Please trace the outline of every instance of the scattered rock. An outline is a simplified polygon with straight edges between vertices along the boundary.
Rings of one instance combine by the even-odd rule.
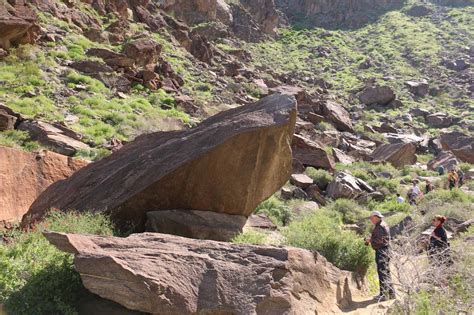
[[[397,133],[398,131],[397,129],[385,122],[378,126],[372,126],[372,128],[375,132],[382,133]]]
[[[424,80],[422,81],[406,81],[405,84],[413,95],[420,97],[425,97],[429,92],[429,84]]]
[[[0,108],[0,131],[13,130],[15,127],[17,121],[17,117],[14,116],[9,114],[8,113],[7,111]]]
[[[137,66],[142,66],[153,65],[157,63],[161,52],[161,47],[158,43],[151,39],[147,38],[142,38],[130,42],[125,45],[123,49],[123,54],[134,61]]]
[[[312,184],[314,185],[310,185],[305,191],[308,199],[315,201],[320,205],[324,206],[328,203],[327,202],[326,198],[322,195],[321,188],[316,184]]]
[[[386,105],[395,100],[395,94],[392,88],[385,86],[370,86],[365,88],[362,92],[360,92],[358,96],[361,103],[368,105],[378,104],[381,105]]]
[[[443,128],[451,126],[453,123],[453,119],[445,113],[438,112],[438,113],[431,114],[425,117],[425,122],[430,126],[436,128]]]
[[[448,150],[452,152],[460,161],[469,163],[474,164],[474,138],[466,135],[460,132],[453,132],[449,133],[445,133],[440,136],[440,141],[442,146],[444,150]]]
[[[443,61],[444,66],[445,66],[449,69],[455,71],[462,71],[467,69],[470,68],[470,64],[467,60],[463,59],[459,59],[457,60],[447,60]]]
[[[395,225],[390,227],[390,235],[392,238],[396,238],[397,236],[402,235],[410,231],[410,229],[414,228],[416,224],[415,223],[413,219],[410,215],[408,215]]]
[[[449,170],[450,169],[454,166],[458,166],[458,161],[456,157],[452,152],[448,151],[444,151],[437,155],[435,159],[429,161],[427,165],[428,169],[432,170],[437,171],[440,166],[443,166],[445,170]]]
[[[338,172],[333,181],[328,185],[327,190],[327,194],[330,198],[335,199],[342,198],[355,199],[364,192],[373,192],[374,190],[372,187],[360,179],[355,177],[348,173],[342,172]]]
[[[317,143],[310,140],[299,135],[294,135],[292,142],[293,156],[305,166],[311,166],[316,168],[320,168],[328,170],[333,170],[335,165],[332,157],[319,145]]]
[[[333,155],[336,162],[348,165],[353,163],[354,162],[355,162],[354,158],[344,153],[343,151],[336,148],[332,148]]]
[[[290,178],[290,183],[294,185],[303,189],[307,188],[308,187],[312,184],[313,184],[313,179],[308,176],[305,174],[292,174]]]
[[[0,221],[19,221],[40,193],[44,191],[48,186],[69,176],[87,164],[87,162],[75,159],[69,157],[44,150],[40,152],[28,152],[5,147],[0,147],[0,205]]]
[[[352,132],[353,130],[352,121],[349,112],[341,105],[332,101],[325,101],[322,106],[322,111],[323,115],[333,123],[338,130],[343,131],[347,131]]]
[[[371,156],[373,162],[387,162],[391,163],[394,167],[402,167],[406,165],[411,165],[417,162],[416,151],[416,146],[412,143],[396,143],[394,144],[386,144],[379,147],[373,152]]]
[[[98,61],[88,60],[84,60],[82,61],[77,61],[70,64],[70,67],[81,72],[88,74],[94,74],[102,72],[112,72],[113,70],[111,67]]]
[[[246,216],[224,214],[208,211],[186,210],[164,210],[160,211],[151,211],[146,213],[147,218],[146,227],[146,232],[155,232],[199,239],[206,239],[222,241],[229,241],[234,237],[240,233],[247,220]]]
[[[245,231],[247,228],[259,229],[268,230],[276,230],[277,226],[268,218],[268,216],[262,213],[257,213],[259,214],[253,214],[249,217],[248,218],[244,228]]]
[[[434,12],[433,11],[431,8],[424,5],[413,5],[407,12],[407,14],[414,17],[422,17],[430,15]]]
[[[383,134],[390,144],[403,143],[413,143],[418,145],[418,144],[422,143],[425,139],[425,138],[417,136],[414,134],[409,134],[389,133]]]
[[[20,0],[16,1],[10,1],[3,3],[0,9],[0,27],[1,31],[0,36],[0,48],[7,50],[12,46],[23,44],[34,44],[39,37],[40,29],[37,23],[37,17],[35,13],[25,1]]]
[[[316,202],[312,201],[306,201],[302,202],[296,202],[291,209],[293,213],[299,216],[307,214],[315,211],[320,208],[319,207],[319,206]]]
[[[85,287],[93,293],[121,304],[129,309],[156,314],[258,314],[293,314],[339,312],[339,305],[351,302],[352,291],[356,290],[351,281],[352,273],[337,269],[322,256],[304,249],[246,245],[241,245],[205,240],[197,240],[156,233],[145,233],[133,234],[127,238],[55,233],[43,233],[47,239],[60,250],[75,254],[74,263]]]
[[[81,136],[66,127],[59,124],[52,125],[46,122],[29,120],[26,120],[19,124],[18,129],[23,130],[28,132],[33,141],[37,141],[43,145],[46,146],[55,152],[69,156],[75,155],[80,150],[90,150],[90,147],[86,144],[80,141]]]
[[[142,135],[105,159],[93,163],[59,185],[53,185],[37,199],[23,220],[24,224],[40,219],[48,208],[67,209],[103,211],[109,211],[117,223],[125,225],[132,223],[139,229],[145,225],[145,212],[174,209],[190,209],[248,216],[252,213],[257,205],[271,195],[288,180],[292,170],[292,161],[290,144],[296,119],[296,101],[291,97],[276,94],[267,97],[254,104],[246,105],[223,112],[207,119],[196,127],[188,130],[154,133]]]

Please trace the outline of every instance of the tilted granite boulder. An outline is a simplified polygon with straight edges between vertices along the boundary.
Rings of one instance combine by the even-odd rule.
[[[69,176],[87,164],[87,162],[51,152],[45,150],[40,152],[27,152],[11,148],[4,147],[0,147],[0,221],[19,221],[29,208],[34,201],[48,186]]]
[[[460,132],[452,132],[448,133],[443,133],[440,137],[440,142],[444,150],[450,150],[460,161],[469,163],[474,164],[474,137],[464,134]]]
[[[371,156],[373,162],[387,162],[391,163],[394,167],[402,167],[406,165],[411,165],[417,162],[416,151],[416,145],[413,143],[396,143],[394,144],[387,144],[380,146],[373,152]]]
[[[320,255],[303,249],[265,246],[242,245],[206,240],[197,240],[157,233],[144,233],[134,234],[126,238],[56,233],[45,233],[46,238],[54,245],[61,250],[75,254],[74,263],[85,287],[93,293],[121,304],[130,309],[155,314],[183,315],[190,314],[206,314],[210,315],[227,314],[323,314],[340,312],[338,305],[344,306],[351,302],[351,297],[356,288],[351,282],[352,276],[350,272],[339,270]]]
[[[40,218],[50,208],[83,211],[107,212],[120,224],[130,224],[143,228],[147,212],[161,210],[199,210],[248,216],[253,212],[257,205],[278,190],[288,179],[292,171],[291,143],[296,119],[296,102],[293,97],[276,94],[267,97],[255,103],[225,111],[207,119],[196,127],[188,130],[154,133],[140,136],[111,155],[86,167],[59,185],[53,185],[36,200],[23,220],[24,225]]]

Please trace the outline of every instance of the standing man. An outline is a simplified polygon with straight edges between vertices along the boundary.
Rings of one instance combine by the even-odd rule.
[[[395,291],[392,283],[390,271],[390,258],[389,254],[390,232],[388,225],[383,220],[383,215],[378,211],[374,211],[371,215],[370,219],[374,227],[371,237],[366,239],[366,245],[370,244],[375,251],[375,257],[380,287],[380,294],[374,298],[379,301],[384,300],[395,299]]]

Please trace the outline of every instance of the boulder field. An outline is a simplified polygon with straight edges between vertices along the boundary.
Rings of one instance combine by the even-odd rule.
[[[47,187],[56,182],[68,177],[81,168],[88,164],[87,162],[44,150],[40,152],[27,152],[11,148],[4,147],[0,147],[0,221],[19,221],[29,208],[34,201]]]
[[[51,208],[82,211],[107,212],[120,224],[144,229],[147,212],[163,210],[192,210],[211,211],[223,214],[249,216],[258,204],[273,194],[288,180],[292,170],[291,144],[296,120],[296,100],[290,96],[274,94],[255,103],[222,112],[204,121],[196,127],[188,130],[147,134],[139,137],[108,157],[85,167],[66,180],[53,185],[40,195],[23,218],[23,225],[39,219]]]
[[[340,312],[339,307],[347,306],[352,300],[352,294],[357,290],[350,272],[339,270],[320,255],[303,249],[262,246],[242,245],[206,240],[197,240],[164,234],[154,233],[146,233],[134,234],[125,238],[45,232],[46,238],[60,250],[75,254],[74,263],[85,287],[93,293],[118,303],[129,309],[154,314],[184,315],[189,314],[206,314],[210,315],[225,314],[324,314]]]

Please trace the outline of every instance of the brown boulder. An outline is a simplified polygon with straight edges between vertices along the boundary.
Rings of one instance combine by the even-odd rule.
[[[294,135],[292,142],[293,156],[305,166],[310,166],[318,168],[322,168],[328,170],[333,170],[335,165],[334,162],[333,157],[326,152],[320,145],[315,142],[303,137],[299,135]]]
[[[445,133],[440,136],[440,141],[442,146],[444,150],[449,150],[461,161],[469,163],[474,164],[474,137],[468,136],[460,132],[452,132],[450,133]]]
[[[78,160],[51,152],[47,151],[42,151],[38,153],[34,153],[17,150],[12,148],[0,147],[0,221],[19,221],[29,208],[38,195],[42,193],[48,186],[71,175],[76,171],[87,164],[85,161]]]
[[[50,208],[103,211],[108,211],[118,222],[125,224],[131,222],[141,228],[145,222],[145,213],[150,211],[176,209],[181,210],[191,209],[249,216],[258,204],[269,197],[287,181],[292,171],[292,161],[290,144],[296,119],[296,103],[294,98],[281,95],[273,95],[263,99],[256,103],[243,106],[220,113],[204,121],[196,127],[188,130],[146,134],[139,137],[108,157],[90,165],[59,185],[53,185],[37,199],[24,219],[24,224],[40,217]]]
[[[37,17],[34,11],[22,0],[17,0],[4,1],[0,7],[0,48],[8,50],[12,45],[25,44],[32,44],[39,38],[39,28],[37,24]]]
[[[437,113],[431,114],[425,117],[425,122],[430,126],[436,128],[443,128],[451,126],[453,123],[453,119],[448,114],[439,112]]]
[[[352,302],[352,290],[356,290],[351,281],[352,273],[338,269],[317,253],[302,249],[265,246],[241,245],[205,240],[197,240],[156,233],[145,233],[133,234],[127,238],[55,233],[44,233],[47,239],[60,250],[75,254],[74,263],[85,287],[93,293],[121,304],[129,309],[155,314],[238,314],[321,314],[329,312],[340,312],[339,306]]]
[[[336,148],[332,148],[333,155],[336,162],[348,165],[349,164],[351,164],[356,161],[355,160],[354,158],[344,153],[343,151]]]
[[[14,116],[7,113],[7,111],[3,110],[0,107],[0,131],[10,130],[14,129],[15,125],[17,121],[17,117]]]
[[[458,161],[456,157],[452,152],[448,151],[444,151],[437,155],[434,159],[429,161],[427,165],[428,169],[437,171],[439,167],[442,166],[447,170],[451,169],[453,166],[457,166],[458,165]]]
[[[408,88],[410,92],[416,96],[422,97],[426,96],[429,92],[429,84],[425,81],[406,81],[405,84]]]
[[[111,67],[101,62],[97,61],[88,60],[84,60],[82,61],[78,61],[74,62],[69,66],[72,68],[81,72],[88,74],[94,74],[102,72],[112,72],[113,70]]]
[[[278,228],[277,227],[268,216],[262,213],[257,213],[259,214],[252,214],[248,219],[244,227],[244,231],[245,230],[249,228],[258,229],[271,230],[275,230]]]
[[[61,125],[57,124],[52,125],[47,122],[27,120],[20,123],[17,129],[27,131],[32,139],[48,147],[55,152],[66,155],[72,156],[80,150],[89,150],[90,148],[88,145],[80,141],[81,136],[69,129]]]
[[[343,131],[349,131],[349,132],[353,131],[353,127],[350,115],[348,111],[341,105],[335,102],[331,101],[326,101],[322,106],[322,111],[323,115],[333,123],[338,130]]]
[[[290,178],[290,183],[294,185],[303,189],[307,188],[308,187],[312,184],[313,184],[313,179],[312,179],[308,176],[304,174],[292,174]]]
[[[162,48],[160,44],[155,41],[151,39],[146,38],[142,38],[130,42],[125,45],[122,53],[134,61],[137,66],[143,66],[152,65],[156,64],[159,58]]]
[[[358,96],[361,103],[369,105],[376,104],[382,105],[386,105],[395,100],[395,94],[392,88],[385,86],[369,86],[364,89]]]
[[[417,162],[416,151],[416,145],[412,143],[396,143],[394,144],[387,144],[380,146],[373,152],[371,156],[373,162],[387,162],[391,163],[394,167],[402,167],[406,165],[411,165]]]
[[[234,237],[240,233],[247,220],[246,216],[223,214],[210,211],[186,210],[165,210],[161,211],[153,211],[145,213],[147,217],[146,228],[146,232],[155,232],[199,239],[208,239],[222,241],[229,241]]]
[[[87,50],[87,55],[97,57],[103,59],[106,64],[111,67],[115,69],[120,68],[129,69],[134,66],[134,60],[128,57],[124,54],[115,52],[107,49],[101,48],[91,48]]]
[[[372,192],[375,190],[373,188],[362,180],[351,175],[351,174],[343,172],[339,172],[335,177],[333,181],[329,184],[326,191],[328,196],[333,199],[344,198],[350,199],[354,199],[366,192]]]

